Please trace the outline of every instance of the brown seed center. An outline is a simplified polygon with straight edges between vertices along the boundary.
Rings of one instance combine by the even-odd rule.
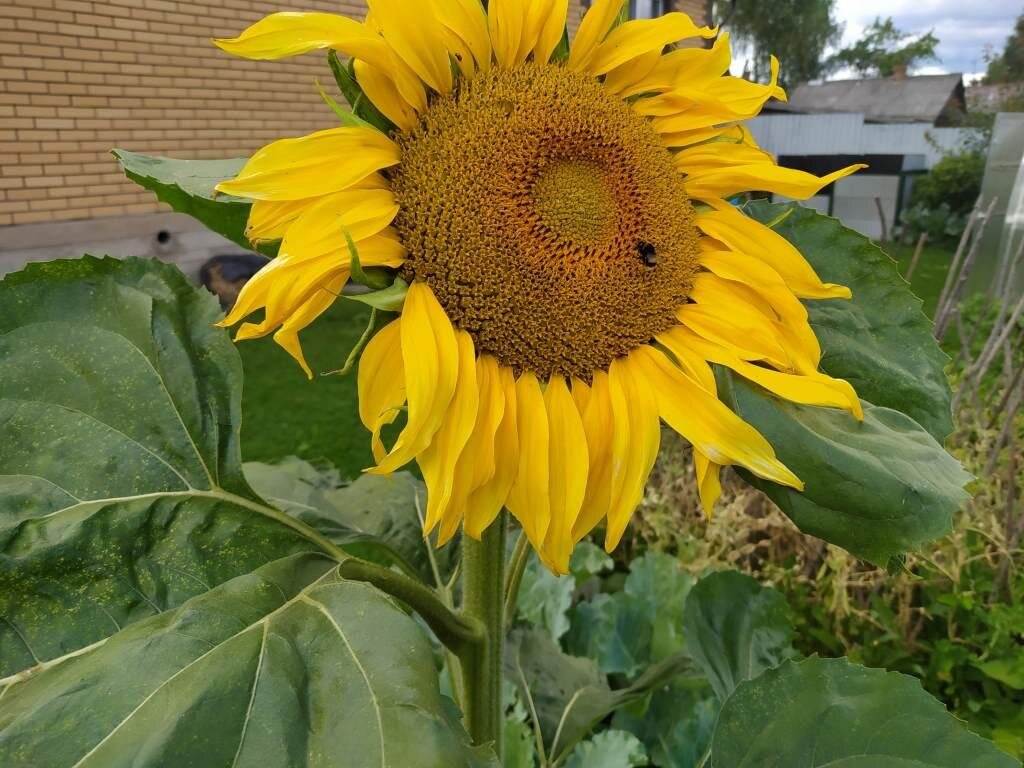
[[[592,374],[674,324],[676,308],[685,302],[697,267],[698,239],[693,210],[671,156],[647,121],[593,79],[555,65],[528,64],[512,70],[494,70],[462,83],[452,95],[435,99],[417,128],[399,137],[403,160],[391,179],[401,209],[395,224],[409,252],[405,276],[427,282],[454,323],[473,335],[478,352],[490,354],[517,371],[530,370],[544,378],[557,373],[589,380]]]

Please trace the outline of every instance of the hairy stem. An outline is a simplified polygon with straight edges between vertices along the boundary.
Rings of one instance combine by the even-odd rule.
[[[502,661],[504,633],[503,591],[504,585],[506,516],[504,512],[484,533],[479,542],[466,535],[462,541],[463,601],[462,614],[482,627],[484,641],[467,649],[462,658],[463,703],[467,729],[475,744],[492,743],[500,761],[503,720],[502,695]]]

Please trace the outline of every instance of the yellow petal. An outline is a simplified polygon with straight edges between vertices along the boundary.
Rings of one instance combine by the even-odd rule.
[[[582,420],[590,463],[584,500],[572,530],[573,541],[579,541],[607,516],[611,501],[612,460],[612,448],[614,425],[608,376],[604,371],[596,371],[593,376],[593,383],[590,387],[575,379],[573,383],[573,396],[583,416]],[[585,406],[579,406],[585,392]]]
[[[495,476],[495,437],[505,411],[505,396],[496,360],[488,355],[483,355],[475,361],[478,395],[478,409],[473,429],[460,456],[453,473],[451,501],[452,515],[464,520],[464,527],[471,536],[478,538],[494,518],[489,519],[481,526],[481,518],[487,516],[479,510],[468,506],[469,497],[473,491],[483,486]]]
[[[656,395],[659,414],[669,426],[693,444],[694,448],[717,464],[739,464],[760,477],[802,490],[803,486],[799,479],[776,458],[773,448],[763,436],[680,370],[662,353],[648,346],[641,346],[631,354]]]
[[[592,59],[584,70],[596,76],[605,74],[616,67],[652,51],[660,51],[667,45],[688,38],[698,36],[706,38],[714,37],[718,30],[696,26],[686,14],[673,12],[654,19],[642,19],[630,21],[620,25],[610,32],[598,48]]]
[[[442,25],[455,38],[461,41],[475,59],[476,67],[484,71],[489,69],[491,61],[491,43],[488,31],[486,12],[479,0],[433,0],[434,11]],[[473,71],[469,66],[472,62],[460,61],[459,65],[463,72],[468,73]],[[456,52],[453,45],[449,42],[449,51]]]
[[[488,28],[495,58],[501,68],[511,68],[523,62],[519,57],[520,44],[522,40],[526,9],[523,0],[491,0],[488,4]]]
[[[363,24],[344,16],[326,13],[279,12],[269,15],[247,28],[239,37],[231,39],[217,39],[212,41],[224,51],[245,58],[262,60],[283,58],[325,48],[332,48],[369,61],[387,62],[388,53],[386,44]]]
[[[821,357],[820,345],[808,322],[808,314],[806,308],[795,296],[778,273],[762,260],[734,251],[704,249],[701,256],[701,264],[715,274],[724,279],[743,283],[759,294],[764,300],[768,301],[790,330],[799,349],[793,351],[784,339],[784,344],[791,357],[809,361],[812,368],[816,369]]]
[[[575,70],[586,70],[596,52],[599,45],[608,35],[619,16],[626,0],[595,0],[582,19],[570,49],[568,64],[569,68]]]
[[[282,256],[296,256],[306,258],[328,253],[349,253],[345,233],[346,228],[357,243],[386,230],[397,214],[399,207],[392,192],[386,189],[380,190],[348,189],[322,197],[305,210],[294,226],[289,228],[282,242],[279,252]]]
[[[248,161],[235,179],[219,183],[215,189],[223,193],[259,200],[294,200],[324,195],[348,188],[379,170],[400,163],[400,153],[397,145],[379,131],[358,126],[350,126],[323,130],[304,137],[278,140],[257,151]]]
[[[588,444],[581,417],[563,377],[554,375],[548,382],[544,394],[549,429],[550,483],[550,511],[551,519],[544,541],[545,560],[553,564],[556,573],[567,574],[574,543],[572,530],[584,500],[589,469]]]
[[[768,264],[781,275],[795,295],[801,298],[850,298],[850,289],[840,285],[822,282],[813,269],[795,247],[775,231],[727,205],[715,210],[697,215],[697,226],[706,234],[723,243],[731,249],[760,259]]]
[[[401,317],[401,346],[405,372],[408,407],[407,423],[390,452],[370,471],[377,474],[387,474],[396,470],[418,455],[428,446],[443,422],[455,391],[458,375],[459,351],[454,328],[429,287],[422,282],[414,282],[408,290]]]
[[[518,432],[518,413],[516,384],[511,368],[499,367],[492,357],[484,356],[480,360],[488,360],[496,370],[496,375],[490,374],[492,380],[496,380],[498,391],[503,394],[504,404],[500,422],[493,436],[493,474],[487,469],[489,478],[472,491],[466,503],[464,528],[467,534],[479,540],[487,526],[491,525],[509,498],[510,491],[518,475],[520,454],[520,440]],[[481,398],[485,395],[481,389]]]
[[[538,380],[532,372],[525,371],[515,383],[519,461],[517,475],[509,493],[506,505],[512,514],[519,522],[534,548],[543,556],[543,544],[551,519],[549,470],[550,464],[548,419],[543,396]]]
[[[461,518],[460,510],[449,504],[453,491],[456,466],[476,423],[480,395],[477,384],[475,352],[472,337],[464,331],[457,331],[458,355],[458,379],[455,391],[440,428],[429,445],[417,458],[427,489],[427,504],[424,533],[430,533],[438,523],[442,523],[438,539],[438,547],[449,541],[458,529]]]
[[[366,346],[360,358],[357,378],[359,415],[364,426],[372,433],[371,444],[375,460],[380,461],[388,452],[380,438],[381,429],[396,420],[406,400],[405,378],[401,349],[401,319],[396,319],[377,332]]]
[[[354,60],[354,76],[367,99],[392,123],[405,132],[415,127],[418,123],[417,109],[401,93],[392,78],[388,76],[385,70],[361,60]]]
[[[627,62],[611,70],[606,76],[604,82],[605,87],[612,93],[624,98],[624,93],[630,90],[635,84],[649,76],[664,56],[660,50],[654,50]]]
[[[565,31],[568,11],[568,0],[534,0],[535,4],[539,5],[541,11],[539,24],[526,32],[527,39],[535,41],[532,47],[534,61],[544,63],[549,62]]]
[[[677,310],[677,317],[682,324],[704,337],[735,348],[740,356],[752,360],[767,360],[780,367],[788,367],[791,362],[778,333],[769,318],[723,286],[729,281],[712,281],[709,275],[701,274],[695,281],[695,289],[690,296],[701,303],[684,305]]]
[[[295,221],[304,210],[315,203],[318,198],[283,201],[255,201],[251,208],[245,232],[246,237],[253,242],[280,240],[283,237],[290,224]]]
[[[633,513],[643,497],[645,485],[656,458],[660,444],[660,428],[656,396],[642,370],[636,364],[635,351],[629,357],[616,359],[610,366],[608,380],[613,423],[611,457],[612,467],[605,547],[610,552],[617,546]]]
[[[432,89],[443,94],[450,93],[452,86],[452,73],[442,25],[428,7],[417,12],[412,12],[406,0],[368,0],[368,5],[385,40],[396,54]]]
[[[348,278],[347,271],[331,279],[290,314],[272,338],[297,361],[309,379],[313,379],[313,373],[304,356],[297,334],[310,324],[333,304]]]
[[[676,166],[686,177],[686,187],[692,197],[725,197],[737,191],[767,190],[793,197],[806,198],[818,192],[820,188],[866,166],[862,165],[851,166],[821,178],[805,172],[777,166],[773,157],[752,142],[744,141],[740,143],[710,141],[680,150],[674,156]],[[750,183],[758,186],[741,186]]]
[[[721,495],[722,489],[720,478],[721,465],[712,462],[698,450],[694,449],[695,474],[697,479],[699,497],[706,516],[709,520],[712,516],[713,509],[716,502]]]
[[[720,85],[722,75],[728,71],[731,61],[728,32],[723,32],[709,49],[695,47],[679,48],[664,55],[659,49],[653,52],[658,57],[654,67],[628,83],[624,83],[620,95],[624,98],[645,94],[658,94],[680,87],[694,88]]]
[[[678,345],[695,351],[710,361],[730,368],[739,374],[784,399],[801,404],[840,408],[848,411],[859,419],[863,418],[862,407],[854,389],[848,382],[830,377],[822,373],[811,375],[785,373],[743,361],[728,345],[712,343],[681,327],[677,327],[659,336],[658,340],[674,352]]]

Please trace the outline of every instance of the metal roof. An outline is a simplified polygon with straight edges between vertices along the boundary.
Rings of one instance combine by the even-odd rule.
[[[937,123],[948,108],[951,98],[957,97],[956,105],[962,109],[964,101],[962,75],[956,73],[945,75],[932,75],[911,77],[829,81],[821,84],[802,84],[796,87],[790,95],[787,111],[807,113],[862,113],[868,122],[896,123],[917,122]]]

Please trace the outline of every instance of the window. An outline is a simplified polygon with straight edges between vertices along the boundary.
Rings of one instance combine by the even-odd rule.
[[[669,11],[670,0],[630,0],[629,6],[630,18],[637,19],[644,19],[655,18]]]

